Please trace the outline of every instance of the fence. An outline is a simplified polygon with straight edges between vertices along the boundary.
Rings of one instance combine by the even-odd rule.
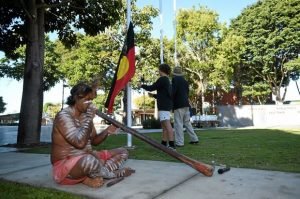
[[[226,106],[217,106],[218,112],[218,117],[221,126],[228,127],[238,127],[253,126],[257,127],[270,126],[268,127],[275,126],[300,126],[300,105],[251,105],[235,106],[230,105]]]

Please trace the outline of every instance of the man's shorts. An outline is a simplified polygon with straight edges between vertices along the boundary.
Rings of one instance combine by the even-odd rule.
[[[170,120],[170,111],[158,111],[160,121]]]
[[[61,160],[58,161],[53,164],[53,175],[54,179],[57,183],[67,185],[71,185],[75,184],[80,183],[85,180],[86,177],[84,177],[77,179],[72,179],[67,177],[70,172],[72,169],[81,158],[84,157],[84,154],[82,155],[71,157],[69,157],[65,159]],[[105,160],[105,161],[111,158],[112,156],[112,154],[107,150],[103,150],[101,151],[97,151],[96,153],[99,158]]]

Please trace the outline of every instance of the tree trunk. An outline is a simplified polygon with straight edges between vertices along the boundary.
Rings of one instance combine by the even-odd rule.
[[[299,95],[300,95],[300,90],[296,79],[295,81],[296,85]]]
[[[31,0],[26,3],[29,12],[31,16],[28,16],[27,24],[27,35],[26,56],[24,74],[23,89],[19,124],[18,131],[17,144],[22,145],[35,144],[40,142],[40,136],[42,116],[43,98],[43,93],[42,80],[43,74],[44,40],[44,8],[37,9],[36,2],[35,0]]]
[[[285,99],[287,91],[287,86],[285,86],[283,94],[283,98],[282,96],[281,101],[283,103]]]
[[[276,86],[275,88],[274,86],[273,93],[275,96],[275,98],[276,102],[274,103],[278,104],[282,104],[283,103],[282,100],[281,96],[280,87]]]

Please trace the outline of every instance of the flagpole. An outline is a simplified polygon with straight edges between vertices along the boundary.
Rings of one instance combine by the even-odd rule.
[[[164,63],[163,52],[164,48],[163,43],[163,13],[162,0],[159,0],[159,7],[160,13],[159,11],[160,21],[160,58],[161,64]]]
[[[176,23],[177,25],[176,16],[176,0],[173,0],[174,17],[174,23],[173,21],[174,25],[173,23],[174,27],[174,65],[176,66],[178,65],[177,60],[177,40],[176,36],[177,34]]]
[[[132,110],[131,103],[132,102],[131,95],[131,86],[129,81],[126,86],[127,98],[127,111],[126,115],[127,119],[127,126],[130,127],[132,126],[132,115],[131,108]],[[131,0],[127,0],[127,30],[128,30],[131,19]],[[127,147],[131,148],[132,146],[132,135],[127,133]]]

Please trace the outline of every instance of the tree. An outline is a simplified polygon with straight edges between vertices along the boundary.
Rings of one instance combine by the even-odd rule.
[[[46,103],[43,108],[43,112],[48,114],[51,118],[55,118],[55,116],[61,109],[61,104],[57,103],[57,104],[50,103]]]
[[[155,105],[155,103],[154,98],[147,96],[138,96],[140,97],[136,97],[134,100],[134,102],[138,109],[154,109]]]
[[[268,84],[259,82],[253,85],[249,86],[245,85],[243,87],[243,96],[247,96],[249,97],[251,102],[254,103],[252,102],[258,101],[260,105],[261,104],[266,104],[270,93],[270,90]]]
[[[3,101],[3,97],[1,95],[0,100],[0,113],[2,113],[6,110],[5,105],[7,104]]]
[[[110,88],[122,47],[123,46],[126,32],[126,19],[124,14],[119,22],[111,26],[107,27],[105,31],[95,36],[78,35],[78,39],[75,45],[68,49],[63,47],[60,41],[58,43],[56,52],[61,52],[61,62],[59,65],[59,69],[64,75],[68,82],[68,85],[73,85],[80,81],[86,82],[90,82],[95,78],[100,80],[99,89],[104,92],[103,96],[98,96],[95,101],[102,110],[106,95]],[[157,78],[155,74],[159,62],[159,43],[153,42],[151,36],[152,22],[152,18],[158,16],[158,11],[151,6],[147,6],[140,9],[133,4],[131,7],[132,9],[132,19],[134,23],[136,54],[136,74],[132,81],[132,87],[136,88],[142,73],[147,81]],[[115,99],[115,104],[120,104],[120,95]],[[152,52],[158,52],[157,54]]]
[[[26,50],[25,65],[23,81],[23,93],[22,98],[17,142],[19,145],[26,144],[40,143],[40,135],[42,114],[43,102],[43,72],[45,41],[45,33],[50,32],[57,31],[60,40],[66,45],[70,46],[76,42],[75,28],[84,30],[86,34],[90,34],[95,35],[119,19],[120,13],[122,6],[121,1],[117,0],[110,1],[84,0],[46,0],[42,1],[38,0],[29,0],[25,2],[22,0],[13,0],[9,1],[1,0],[0,15],[1,13],[0,24],[0,50],[5,52],[5,56],[9,58],[14,58],[14,50],[22,45],[26,44]]]
[[[216,58],[216,54],[218,43],[219,45],[220,30],[222,26],[218,22],[218,14],[215,12],[204,7],[197,9],[194,7],[191,9],[179,10],[177,18],[177,28],[178,54],[179,64],[190,74],[189,76],[194,83],[196,94],[198,97],[202,96],[202,102],[204,102],[204,94],[208,86],[210,78],[210,74],[214,69],[214,63]]]
[[[94,78],[98,78],[101,80],[106,79],[110,79],[111,73],[115,72],[112,69],[117,63],[118,58],[120,53],[118,50],[119,45],[111,39],[108,33],[102,33],[95,36],[88,36],[80,35],[77,40],[76,45],[69,49],[63,48],[62,44],[58,44],[58,47],[56,51],[60,51],[62,54],[61,62],[59,65],[59,70],[63,73],[68,85],[72,86],[79,82],[91,82]],[[101,89],[105,90],[109,88],[110,81],[100,81],[100,85]]]
[[[300,72],[299,64],[286,64],[289,62],[298,58],[300,51],[300,0],[287,0],[283,1],[279,0],[262,0],[253,5],[246,8],[242,12],[237,18],[233,20],[230,29],[237,35],[243,36],[246,40],[245,45],[245,49],[243,52],[242,59],[245,69],[243,70],[247,76],[254,76],[253,81],[248,83],[249,86],[259,83],[262,85],[267,82],[269,88],[276,97],[276,102],[283,102],[285,97],[286,90],[290,79],[293,74]],[[281,95],[281,88],[284,87],[284,93]]]
[[[47,91],[57,83],[61,79],[63,75],[59,68],[59,64],[61,61],[61,52],[57,50],[57,43],[49,40],[49,37],[45,37],[45,54],[43,70],[43,91]],[[14,56],[10,58],[5,57],[0,60],[1,67],[0,65],[0,73],[3,77],[6,76],[10,78],[13,78],[19,81],[23,78],[25,65],[25,50],[26,46],[22,45],[13,52]]]
[[[100,89],[106,92],[110,89],[112,78],[113,78],[125,37],[126,31],[126,19],[124,14],[119,22],[111,26],[107,27],[105,31],[95,36],[79,35],[76,44],[72,48],[66,49],[59,42],[56,52],[60,52],[62,56],[59,67],[67,80],[69,85],[73,85],[80,81],[89,82],[94,78],[100,78]],[[133,3],[132,8],[132,16],[134,24],[136,52],[136,74],[143,74],[154,64],[149,64],[149,59],[157,54],[153,54],[147,49],[152,49],[151,33],[152,25],[151,19],[157,16],[158,12],[157,10],[150,6],[139,9]],[[136,75],[132,81],[135,83],[140,80],[140,76]],[[101,81],[105,79],[107,81]]]

